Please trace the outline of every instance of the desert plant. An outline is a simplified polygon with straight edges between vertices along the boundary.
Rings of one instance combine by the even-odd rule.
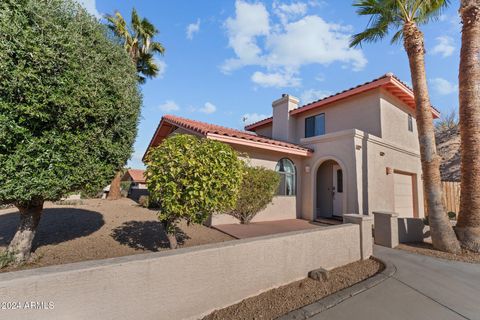
[[[15,252],[17,261],[29,258],[34,236],[41,217],[44,201],[49,200],[56,201],[73,191],[98,192],[111,180],[117,168],[130,157],[135,136],[141,103],[136,70],[122,47],[110,37],[107,29],[74,0],[2,0],[0,4],[0,151],[0,203],[14,203],[20,211],[20,221],[17,231],[8,247],[8,252]]]
[[[447,214],[450,220],[456,220],[456,218],[457,216],[455,212],[449,211]]]
[[[138,201],[139,205],[145,208],[149,208],[150,203],[150,199],[148,195],[143,195],[139,197]]]
[[[351,46],[356,46],[366,42],[376,42],[386,37],[391,30],[395,32],[392,38],[392,43],[403,39],[403,45],[408,57],[411,74],[415,104],[417,126],[423,177],[423,184],[425,193],[433,246],[438,250],[456,253],[460,252],[460,245],[446,214],[445,208],[442,202],[442,191],[440,169],[441,157],[436,153],[435,136],[431,104],[428,91],[424,57],[425,55],[424,37],[419,27],[437,17],[448,4],[449,0],[357,0],[354,4],[357,8],[358,15],[370,16],[368,28],[352,37]]]
[[[237,218],[243,224],[248,224],[256,214],[265,208],[272,200],[278,189],[280,180],[278,173],[277,172],[260,167],[253,167],[245,166],[244,173],[237,202],[235,208],[227,213]]]
[[[441,132],[457,128],[459,123],[458,116],[458,115],[455,109],[453,109],[448,113],[446,114],[441,116],[435,123],[435,129],[437,132]]]
[[[189,223],[203,223],[211,215],[218,212],[224,212],[234,207],[242,179],[243,169],[243,162],[238,157],[236,152],[228,145],[209,139],[202,139],[189,135],[174,135],[163,141],[161,145],[150,150],[146,158],[146,170],[147,184],[150,196],[158,200],[160,210],[157,216],[163,225],[169,239],[171,248],[176,248],[176,224],[181,219],[185,219]]]
[[[15,254],[12,252],[10,252],[7,250],[0,252],[0,269],[7,267],[9,265],[10,265],[15,262]]]

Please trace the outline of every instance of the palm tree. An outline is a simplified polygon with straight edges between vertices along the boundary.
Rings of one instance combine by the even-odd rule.
[[[360,45],[365,42],[376,42],[386,37],[391,29],[395,32],[391,41],[393,43],[403,39],[403,44],[408,56],[409,61],[416,108],[416,118],[418,130],[425,193],[427,198],[427,204],[432,240],[434,247],[440,250],[455,253],[460,251],[460,246],[447,216],[442,200],[442,193],[440,171],[440,158],[436,151],[433,120],[426,78],[424,60],[425,51],[423,34],[418,26],[426,23],[437,16],[448,3],[448,0],[361,0],[354,3],[358,14],[370,16],[369,24],[364,31],[353,36],[350,44],[352,47]]]
[[[136,10],[132,9],[130,26],[128,26],[122,15],[118,12],[113,15],[107,15],[108,26],[113,32],[117,36],[122,40],[124,48],[130,56],[137,69],[139,76],[139,82],[144,83],[147,78],[153,78],[157,76],[159,71],[159,66],[155,63],[154,56],[157,53],[164,55],[165,49],[161,43],[153,41],[154,36],[160,33],[151,22],[145,18],[140,18]]]
[[[479,191],[480,187],[480,64],[480,0],[462,0],[459,11],[462,21],[462,44],[460,54],[459,81],[459,93],[461,148],[461,189],[460,210],[457,225],[455,230],[462,246],[473,251],[480,252],[480,195]]]
[[[156,53],[163,55],[166,50],[161,43],[153,41],[154,36],[158,34],[159,32],[152,23],[145,18],[140,18],[136,10],[132,9],[130,26],[128,26],[124,18],[118,11],[113,15],[107,15],[108,27],[121,40],[126,51],[137,69],[139,83],[145,83],[146,78],[153,78],[157,76],[159,72],[159,67],[155,61],[154,57]],[[120,169],[116,174],[110,185],[110,190],[108,195],[108,199],[113,200],[119,199],[121,196],[120,184],[121,185],[122,172]]]

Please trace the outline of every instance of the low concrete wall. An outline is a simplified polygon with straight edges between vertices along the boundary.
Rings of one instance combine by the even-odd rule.
[[[49,308],[53,302],[53,309],[0,310],[1,318],[10,319],[173,319],[197,319],[216,309],[222,308],[269,289],[306,277],[308,272],[319,267],[330,269],[361,259],[359,242],[361,229],[356,225],[345,224],[335,226],[227,242],[162,252],[87,262],[0,274],[0,296],[2,301],[35,301],[44,302]]]
[[[256,215],[251,222],[271,221],[291,219],[296,219],[296,196],[275,196],[270,204],[263,210]],[[240,223],[238,219],[226,214],[217,214],[212,216],[209,225],[213,226],[217,225],[226,224],[235,224]]]
[[[423,220],[419,218],[412,218],[398,217],[397,213],[387,212],[374,212],[375,222],[375,242],[376,244],[392,248],[397,246],[399,243],[414,242],[423,242],[426,238],[430,237],[429,227],[424,225]]]

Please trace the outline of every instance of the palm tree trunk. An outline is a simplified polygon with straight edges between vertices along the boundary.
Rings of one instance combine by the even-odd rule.
[[[424,60],[425,51],[423,34],[413,22],[407,22],[404,26],[404,46],[408,56],[411,74],[416,107],[416,119],[417,123],[420,148],[424,188],[427,199],[428,214],[430,228],[433,245],[438,250],[456,253],[460,252],[460,246],[452,227],[448,219],[442,200],[442,194],[440,170],[440,158],[436,151],[433,120],[426,78]]]
[[[110,200],[116,200],[121,198],[121,184],[122,172],[121,170],[116,173],[116,174],[110,185],[109,194],[108,192],[107,199]]]
[[[20,213],[20,221],[15,234],[9,245],[7,250],[15,255],[16,262],[21,262],[26,261],[30,257],[33,241],[40,219],[43,208],[43,201],[35,201],[27,205],[16,205]]]
[[[480,0],[462,0],[459,12],[463,23],[462,32],[462,43],[460,55],[459,80],[460,131],[461,135],[461,189],[460,210],[457,225],[455,230],[462,246],[473,251],[480,252],[480,134]]]

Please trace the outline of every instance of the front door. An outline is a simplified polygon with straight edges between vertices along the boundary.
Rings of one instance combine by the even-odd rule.
[[[343,214],[343,172],[340,166],[336,164],[335,163],[332,167],[333,171],[333,185],[332,189],[333,201],[333,215],[336,216],[342,216]]]

